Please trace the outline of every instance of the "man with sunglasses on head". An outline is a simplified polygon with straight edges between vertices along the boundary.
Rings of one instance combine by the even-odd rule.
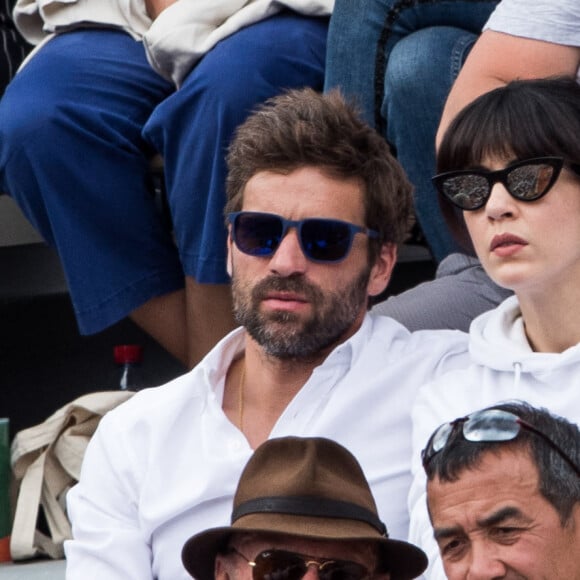
[[[423,452],[423,463],[427,478],[427,501],[435,538],[438,544],[446,576],[450,580],[489,580],[501,578],[535,580],[580,580],[580,431],[577,425],[547,411],[523,403],[513,402],[493,406],[440,426],[433,434]]]
[[[68,500],[74,539],[66,545],[69,580],[101,575],[109,580],[186,579],[176,550],[192,533],[227,522],[238,477],[254,449],[269,438],[288,435],[328,437],[341,443],[357,456],[371,484],[381,518],[389,522],[392,538],[406,539],[408,520],[405,500],[410,483],[411,439],[410,408],[418,387],[434,376],[466,364],[466,336],[453,331],[411,333],[392,319],[368,315],[369,299],[384,292],[395,263],[397,247],[407,235],[412,215],[411,187],[383,139],[362,121],[337,93],[323,95],[308,90],[288,92],[259,108],[239,129],[228,152],[228,267],[232,280],[234,314],[241,327],[222,340],[194,370],[161,388],[142,391],[103,419],[86,453],[79,485],[70,492]]]
[[[189,573],[198,580],[300,580],[304,578],[324,580],[404,580],[418,577],[425,568],[427,560],[423,552],[411,544],[390,538],[385,525],[380,519],[369,485],[356,458],[344,446],[325,438],[282,437],[268,440],[259,447],[244,468],[236,491],[230,525],[206,530],[191,537],[182,548],[182,561]]]

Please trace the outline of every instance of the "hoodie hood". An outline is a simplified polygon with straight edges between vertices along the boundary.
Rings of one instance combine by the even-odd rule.
[[[533,351],[526,337],[522,316],[517,297],[511,296],[494,309],[485,313],[474,319],[470,327],[470,340],[469,349],[472,360],[476,363],[497,371],[514,371],[518,380],[521,373],[532,373],[538,380],[542,380],[542,375],[548,375],[551,382],[556,382],[560,371],[566,374],[570,372],[570,365],[577,365],[580,361],[580,344],[572,347],[561,353],[539,353]]]

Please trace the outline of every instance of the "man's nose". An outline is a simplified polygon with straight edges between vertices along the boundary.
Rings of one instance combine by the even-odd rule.
[[[473,542],[470,555],[469,571],[466,580],[492,580],[504,578],[507,571],[505,566],[496,547],[488,542]]]
[[[270,270],[275,273],[284,277],[299,273],[304,273],[308,264],[308,260],[302,251],[299,240],[297,228],[290,228],[286,234],[282,239],[278,247],[273,255],[270,259]]]

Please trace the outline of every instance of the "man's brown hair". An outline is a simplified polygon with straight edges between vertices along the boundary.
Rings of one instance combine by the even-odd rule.
[[[227,161],[229,170],[226,185],[228,198],[225,213],[241,210],[243,203],[243,192],[248,181],[259,172],[268,171],[286,174],[305,166],[316,167],[335,178],[358,179],[363,185],[366,227],[379,231],[379,239],[370,239],[370,258],[372,263],[379,254],[382,244],[390,242],[398,244],[404,241],[413,222],[412,188],[402,168],[391,154],[387,143],[378,133],[364,122],[354,104],[347,102],[337,90],[322,95],[312,89],[290,90],[265,102],[239,127],[228,151]]]

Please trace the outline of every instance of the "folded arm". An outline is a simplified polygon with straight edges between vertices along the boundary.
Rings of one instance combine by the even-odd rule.
[[[580,47],[564,45],[521,37],[490,30],[485,30],[474,46],[460,72],[451,90],[445,106],[437,135],[436,142],[438,146],[445,131],[456,114],[466,105],[482,94],[516,79],[537,78],[562,75],[576,76],[580,65]]]

